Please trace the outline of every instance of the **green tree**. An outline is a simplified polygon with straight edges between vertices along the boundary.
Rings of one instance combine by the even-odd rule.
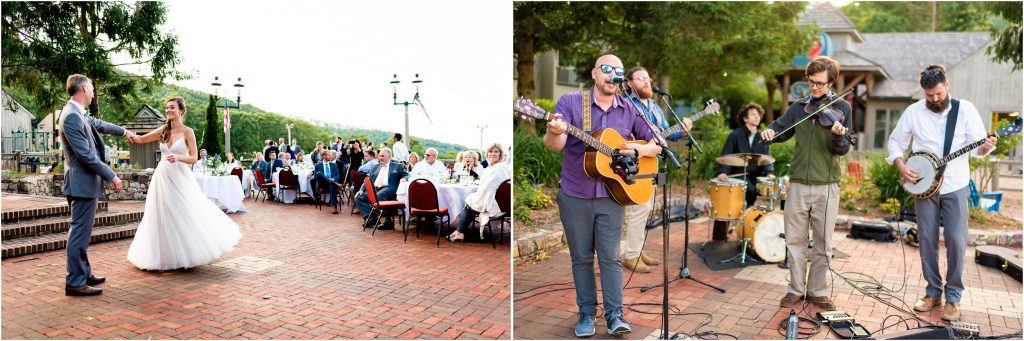
[[[42,114],[57,108],[67,97],[64,88],[68,75],[82,73],[93,79],[97,96],[89,106],[92,115],[101,116],[97,98],[109,96],[115,106],[112,113],[120,113],[104,119],[123,122],[134,108],[128,107],[129,99],[137,102],[140,89],[149,89],[167,77],[184,78],[184,74],[174,71],[180,59],[176,49],[177,37],[173,34],[163,32],[158,28],[166,22],[166,5],[161,2],[41,2],[9,2],[2,5],[2,78],[5,85],[23,88],[32,95],[40,106],[36,112]],[[117,70],[117,66],[143,64],[153,73],[148,77],[128,74]],[[129,56],[130,62],[116,64],[111,60],[114,55]]]
[[[1024,37],[1022,37],[1022,6],[1023,2],[1017,2],[1001,2],[989,3],[986,8],[991,12],[996,14],[1006,22],[1004,28],[993,27],[992,33],[995,38],[994,44],[987,49],[986,54],[993,56],[993,61],[1000,62],[1011,61],[1014,65],[1013,70],[1020,70],[1022,67],[1022,41],[1024,41]]]
[[[864,33],[889,32],[944,32],[985,31],[991,29],[993,25],[991,13],[987,8],[996,4],[991,2],[937,1],[926,2],[922,1],[903,2],[873,1],[859,1],[842,7],[841,11],[852,21],[858,30]],[[1020,3],[1015,2],[1018,13],[1019,19]]]
[[[598,15],[603,5],[594,3],[536,2],[513,2],[513,48],[518,79],[516,92],[521,96],[531,99],[535,99],[534,59],[537,54],[554,49],[568,49],[578,42],[587,40],[587,29],[599,23],[591,19]],[[527,122],[522,125],[525,130],[534,133],[534,124]]]
[[[223,137],[221,131],[223,124],[218,118],[216,103],[213,95],[209,95],[209,99],[207,108],[205,112],[206,127],[201,148],[207,150],[207,155],[224,155],[223,144]]]

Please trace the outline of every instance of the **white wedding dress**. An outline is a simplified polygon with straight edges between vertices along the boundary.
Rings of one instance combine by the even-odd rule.
[[[158,164],[152,177],[147,196],[144,214],[128,252],[127,259],[138,268],[145,270],[164,270],[195,267],[206,264],[232,249],[242,236],[238,225],[209,200],[201,190],[188,164],[181,162],[172,163],[163,159]],[[164,143],[159,143],[162,155],[187,155],[186,144],[182,137],[169,147]]]

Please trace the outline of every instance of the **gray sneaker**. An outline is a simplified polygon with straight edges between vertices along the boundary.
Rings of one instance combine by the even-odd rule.
[[[608,327],[608,334],[614,336],[624,335],[630,333],[631,329],[628,323],[624,318],[622,312],[618,310],[607,313],[606,319]]]
[[[578,322],[575,328],[575,335],[578,337],[587,337],[595,335],[595,317],[582,312],[580,312],[580,317]]]

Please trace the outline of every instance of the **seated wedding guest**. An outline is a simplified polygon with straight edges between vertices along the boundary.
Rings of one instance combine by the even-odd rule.
[[[379,164],[373,166],[367,174],[376,190],[378,201],[383,201],[396,200],[399,183],[407,180],[408,174],[402,164],[391,159],[391,151],[384,147],[380,152],[378,158]],[[356,201],[356,205],[359,209],[362,217],[366,219],[371,211],[371,207],[364,183],[364,185],[357,194]],[[379,229],[383,230],[394,229],[394,223],[389,215],[388,220]]]
[[[289,150],[292,158],[294,159],[296,154],[303,151],[301,147],[298,145],[296,137],[295,139],[294,137],[291,141],[290,149]]]
[[[467,151],[464,156],[464,165],[463,170],[467,172],[475,178],[479,178],[483,172],[484,168],[480,164],[477,158],[477,151]]]
[[[419,162],[419,156],[416,152],[411,152],[408,157],[407,159],[407,163],[406,170],[411,171],[415,165],[415,164]]]
[[[295,159],[293,162],[294,164],[299,165],[311,166],[313,165],[310,161],[310,160],[305,158],[303,153],[304,152],[300,151],[295,154]]]
[[[224,168],[229,171],[232,169],[240,167],[239,163],[234,157],[233,153],[227,153],[227,158],[224,164]]]
[[[205,168],[206,162],[208,158],[206,149],[200,149],[199,156],[194,164],[192,168],[193,172],[202,172]]]
[[[448,174],[448,170],[443,161],[437,160],[438,152],[435,148],[428,148],[425,152],[423,161],[416,163],[411,172],[411,175],[417,176],[427,176],[431,174]]]
[[[286,152],[282,152],[281,155],[281,160],[284,167],[285,168],[291,168],[293,165],[293,160],[291,160],[290,154]]]
[[[316,165],[314,176],[316,180],[314,183],[314,193],[319,193],[320,188],[326,189],[328,193],[328,206],[334,207],[332,214],[338,214],[339,210],[338,205],[338,194],[340,190],[340,183],[341,179],[339,170],[335,162],[337,152],[333,150],[328,150],[324,155],[324,160]]]
[[[263,154],[259,153],[254,153],[254,157],[253,161],[250,166],[250,170],[254,171],[258,169],[262,172],[264,172],[265,167],[266,169],[267,162],[263,160]]]
[[[377,153],[372,150],[366,150],[364,153],[363,165],[358,168],[358,172],[368,173],[372,167],[379,164],[379,160],[377,158]]]
[[[272,177],[273,173],[277,172],[279,169],[284,167],[283,161],[277,158],[277,153],[272,152],[268,155],[270,156],[267,162],[268,164],[268,168],[264,174],[267,182],[273,182]]]
[[[459,152],[457,155],[456,162],[455,160],[453,171],[459,171],[463,170],[465,165],[464,161],[466,153],[467,152]]]
[[[449,239],[453,241],[464,240],[464,232],[472,223],[474,219],[480,222],[481,230],[480,234],[483,239],[483,227],[491,217],[502,213],[495,198],[496,191],[502,182],[511,178],[511,169],[508,163],[504,161],[505,157],[504,149],[499,144],[495,143],[487,148],[487,157],[492,167],[486,168],[483,172],[479,186],[475,192],[466,197],[464,212],[460,213],[458,229],[450,235]]]
[[[325,150],[323,141],[317,141],[316,144],[314,151],[311,154],[311,159],[314,164],[317,164],[323,161],[323,154]]]

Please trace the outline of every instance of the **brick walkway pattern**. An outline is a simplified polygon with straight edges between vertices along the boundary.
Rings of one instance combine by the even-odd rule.
[[[789,308],[779,308],[779,301],[786,292],[789,271],[772,264],[711,272],[694,252],[689,253],[689,269],[694,277],[724,288],[725,294],[686,279],[670,284],[669,301],[675,311],[683,313],[711,313],[711,321],[702,315],[672,316],[669,331],[690,334],[710,331],[730,334],[742,339],[785,339],[775,328],[788,316]],[[568,250],[553,254],[549,260],[517,267],[514,271],[514,334],[516,339],[574,339],[573,327],[578,318]],[[924,294],[925,281],[922,276],[918,249],[901,243],[884,243],[847,238],[847,231],[836,231],[833,237],[835,247],[851,256],[832,261],[833,269],[856,281],[869,279],[851,272],[860,272],[878,279],[888,288],[901,289],[906,276],[905,288],[892,302],[904,301],[911,306]],[[962,297],[962,321],[980,324],[982,336],[1020,332],[1022,324],[1022,285],[998,270],[973,263],[973,248],[968,247],[964,279],[967,288]],[[625,316],[634,330],[624,338],[633,339],[655,338],[660,334],[662,291],[661,287],[641,294],[639,287],[662,282],[662,266],[654,266],[649,274],[635,274],[627,284],[631,271],[624,270],[625,283],[624,304],[636,310],[625,308]],[[897,310],[863,294],[835,275],[832,296],[839,310],[845,311],[877,336],[884,319],[890,315],[908,316]],[[681,222],[672,224],[670,241],[669,278],[674,278],[678,272],[683,250],[683,226]],[[691,221],[691,243],[708,239],[707,217]],[[650,230],[645,249],[661,259],[662,229]],[[608,338],[603,313],[599,310],[596,338]],[[946,325],[940,318],[940,308],[920,316],[934,324]],[[838,339],[838,335],[824,329],[812,339]],[[801,316],[810,317],[821,310],[811,305],[800,311]],[[885,329],[882,334],[906,330],[905,325]],[[945,272],[945,250],[941,248],[940,268]],[[885,321],[888,326],[900,319],[894,316]],[[637,311],[658,313],[646,314]]]
[[[66,269],[64,250],[12,258],[2,261],[2,339],[333,339],[337,338],[372,339],[511,339],[510,308],[510,251],[507,241],[494,250],[489,243],[442,243],[438,249],[429,232],[418,240],[411,236],[408,244],[403,244],[401,231],[362,232],[358,215],[331,214],[328,207],[322,212],[309,205],[285,205],[270,201],[257,203],[245,201],[248,212],[229,215],[239,224],[244,236],[234,250],[211,264],[188,270],[161,272],[138,270],[125,259],[130,239],[94,244],[88,249],[94,274],[107,277],[102,296],[70,298],[62,293]],[[139,202],[110,202],[110,208],[141,207]]]

